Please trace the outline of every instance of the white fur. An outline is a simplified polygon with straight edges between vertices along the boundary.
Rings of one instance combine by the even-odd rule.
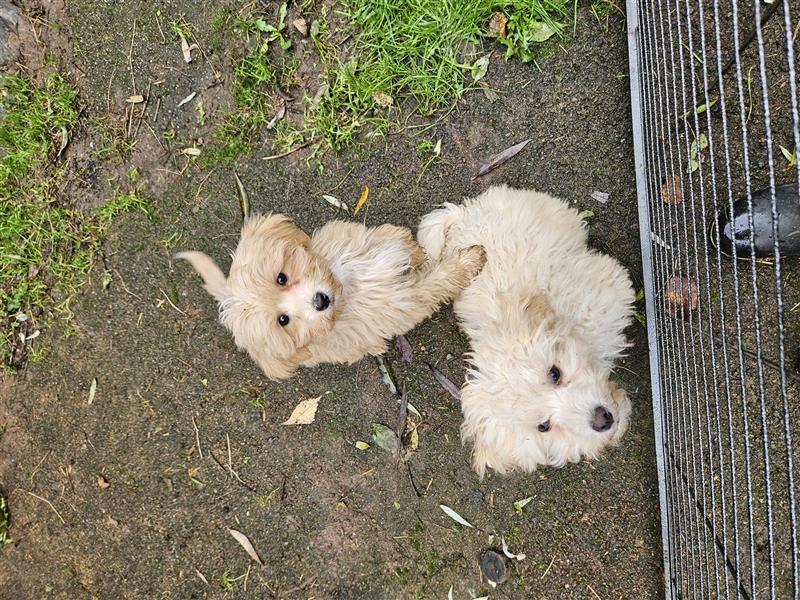
[[[502,473],[516,469],[531,471],[542,465],[558,466],[596,456],[608,444],[616,443],[626,430],[631,409],[626,393],[609,381],[610,370],[627,345],[623,332],[630,320],[634,292],[626,271],[616,260],[588,249],[586,228],[574,209],[547,194],[498,186],[460,205],[447,204],[422,219],[417,239],[432,258],[446,250],[482,244],[488,259],[483,271],[456,300],[453,307],[472,344],[471,367],[462,394],[462,439],[473,444],[473,466],[482,477],[488,466]],[[591,429],[592,416],[596,407],[604,407],[614,416],[614,423],[607,432]],[[548,373],[554,364],[563,372],[559,385],[553,384]],[[551,429],[542,433],[537,426],[549,422]]]

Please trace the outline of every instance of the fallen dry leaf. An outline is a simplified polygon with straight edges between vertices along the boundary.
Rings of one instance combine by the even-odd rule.
[[[323,194],[322,196],[324,200],[333,206],[345,211],[349,213],[349,209],[346,204],[334,196],[326,194]]]
[[[501,536],[501,540],[502,550],[505,555],[509,558],[514,559],[518,561],[522,561],[526,558],[526,554],[522,553],[517,553],[517,554],[510,552],[509,548],[503,536]]]
[[[506,15],[501,12],[495,12],[489,21],[488,30],[489,34],[504,38],[507,36],[507,31],[506,26],[508,22]]]
[[[698,286],[695,280],[687,277],[673,276],[667,283],[664,294],[667,309],[670,314],[676,317],[686,317],[691,312],[697,309],[699,305],[699,293]]]
[[[434,366],[429,364],[429,366],[437,383],[447,391],[455,400],[460,401],[461,399],[461,390],[438,369]]]
[[[245,550],[250,557],[258,564],[263,567],[264,565],[252,544],[246,535],[234,529],[229,529],[229,532],[234,538]]]
[[[133,104],[136,104],[141,103],[144,101],[144,97],[141,95],[132,95],[132,96],[127,97],[126,102]]]
[[[373,92],[372,97],[375,102],[379,107],[384,108],[389,108],[393,105],[394,101],[392,97],[384,92]]]
[[[60,135],[61,141],[60,139],[59,149],[56,156],[60,157],[63,152],[66,148],[69,142],[69,134],[67,128],[62,126],[60,129]]]
[[[282,98],[280,107],[276,113],[266,126],[266,129],[269,130],[273,129],[280,120],[284,118],[286,111],[286,103]]]
[[[356,441],[355,443],[355,447],[360,450],[364,451],[369,449],[370,445],[367,443],[363,441]]]
[[[681,204],[683,200],[682,187],[681,178],[677,175],[675,175],[667,178],[661,187],[661,193],[662,201],[667,204]]]
[[[407,340],[403,335],[397,335],[396,338],[396,344],[400,352],[402,357],[405,362],[410,363],[413,361],[413,350],[410,344]]]
[[[299,33],[304,37],[308,35],[308,25],[305,19],[301,17],[293,20],[292,24],[295,29]]]
[[[358,214],[358,213],[368,200],[369,196],[369,189],[368,185],[365,185],[361,194],[358,201],[354,211],[354,216]]]
[[[91,383],[89,392],[87,405],[91,405],[93,402],[96,394],[97,386],[97,379],[93,378]]]
[[[201,154],[201,150],[199,148],[193,147],[189,147],[181,150],[181,154],[188,156],[193,157],[199,156]]]
[[[529,497],[516,501],[512,505],[514,510],[518,513],[522,513],[524,508],[529,502],[533,500],[533,497]]]
[[[373,423],[372,427],[373,431],[373,441],[377,446],[394,454],[398,453],[400,449],[400,444],[395,431],[387,426],[380,423]]]
[[[198,44],[194,43],[190,45],[183,34],[179,32],[179,36],[181,41],[181,48],[184,60],[186,63],[190,63],[192,59],[191,52],[196,49],[200,49],[199,48]]]
[[[195,572],[198,577],[207,585],[209,585],[209,583],[205,576],[204,576],[202,572],[201,572],[196,568],[195,567]]]
[[[240,211],[244,220],[248,219],[250,212],[250,208],[249,197],[243,184],[237,173],[234,170],[234,175],[237,186],[237,190],[240,206]]]
[[[98,486],[102,489],[106,489],[110,487],[110,483],[107,480],[103,475],[98,475],[97,480]]]
[[[192,92],[178,103],[177,108],[179,108],[184,105],[190,102],[194,99],[197,93],[198,92]]]
[[[285,425],[301,425],[310,424],[314,422],[316,412],[321,396],[308,399],[301,402],[296,406],[288,419],[281,424]]]
[[[478,170],[472,179],[485,175],[504,163],[519,153],[532,139],[529,138],[504,150],[490,158],[489,160],[479,166]]]
[[[462,525],[473,529],[473,526],[454,510],[448,506],[440,504],[440,508],[444,513],[457,522]]]
[[[391,368],[382,356],[377,357],[379,371],[381,374],[383,383],[386,385],[392,395],[397,395],[398,391]]]

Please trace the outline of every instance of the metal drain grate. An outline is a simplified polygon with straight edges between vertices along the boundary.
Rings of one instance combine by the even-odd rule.
[[[781,0],[741,3],[731,0],[627,0],[627,11],[636,178],[638,192],[662,517],[666,594],[667,598],[800,598],[800,569],[798,551],[798,478],[800,423],[800,260],[800,247],[800,169],[795,160],[800,152],[796,55],[800,17],[800,3]]]

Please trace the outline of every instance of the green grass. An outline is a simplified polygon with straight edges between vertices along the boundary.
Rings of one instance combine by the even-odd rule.
[[[96,213],[84,213],[70,207],[59,196],[57,189],[64,176],[63,169],[57,166],[56,156],[78,120],[77,95],[70,83],[57,73],[50,73],[39,87],[20,75],[7,75],[0,78],[0,181],[0,327],[0,365],[5,368],[21,365],[29,351],[34,357],[42,354],[34,349],[29,336],[35,335],[54,315],[69,315],[69,298],[81,285],[93,262],[93,258],[112,219],[124,210],[145,207],[146,202],[133,194],[116,195]]]
[[[463,95],[471,84],[476,60],[487,50],[482,50],[482,42],[489,37],[488,24],[493,14],[501,11],[507,19],[507,36],[495,38],[504,47],[506,58],[516,57],[526,62],[534,59],[538,45],[552,37],[563,37],[563,27],[559,20],[565,16],[568,0],[408,0],[401,3],[394,0],[345,0],[343,13],[353,27],[355,43],[350,60],[340,61],[327,40],[327,24],[315,21],[312,27],[312,36],[323,59],[331,63],[327,73],[328,91],[307,114],[309,125],[336,151],[353,142],[359,130],[369,124],[377,134],[388,128],[395,115],[392,107],[385,107],[387,96],[395,107],[402,102],[422,115],[430,115],[447,107]]]
[[[281,154],[311,140],[337,151],[365,138],[380,136],[399,125],[404,115],[415,112],[429,117],[449,107],[483,76],[492,45],[508,59],[516,58],[526,62],[534,60],[547,39],[564,39],[562,22],[573,0],[340,0],[331,15],[323,4],[307,15],[311,40],[324,66],[323,83],[313,98],[305,97],[303,122],[291,124],[279,120],[272,135],[272,149]],[[251,153],[265,125],[273,119],[281,103],[275,87],[287,90],[299,84],[297,77],[298,61],[291,51],[284,2],[270,19],[258,13],[235,16],[229,10],[216,13],[213,28],[218,36],[228,28],[246,38],[249,50],[234,69],[233,92],[237,110],[226,116],[205,153],[204,166],[231,162],[239,156]],[[505,36],[492,36],[488,30],[490,18],[500,11],[507,20]],[[340,42],[351,37],[353,46],[344,60],[341,56]],[[331,31],[342,19],[347,23],[344,30]]]

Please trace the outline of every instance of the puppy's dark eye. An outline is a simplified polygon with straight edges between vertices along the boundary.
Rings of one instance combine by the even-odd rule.
[[[543,433],[549,431],[551,427],[550,422],[549,420],[546,421],[538,425],[538,431]]]
[[[276,281],[278,285],[282,286],[286,285],[286,284],[288,280],[287,276],[282,272],[280,272],[277,277]]]
[[[285,314],[281,314],[278,318],[278,323],[283,327],[289,324],[290,320],[289,316]]]
[[[560,370],[557,366],[553,365],[550,369],[548,373],[549,377],[551,381],[554,385],[558,385],[560,383],[562,374]]]

